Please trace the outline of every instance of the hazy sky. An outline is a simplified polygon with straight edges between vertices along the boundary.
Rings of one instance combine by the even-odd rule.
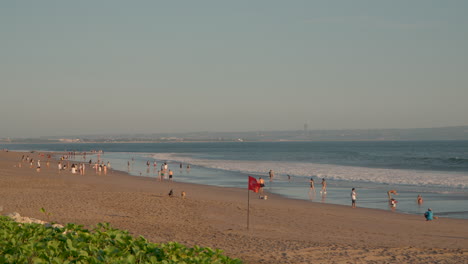
[[[0,1],[0,137],[22,137],[136,132],[143,133],[205,131],[254,131],[302,129],[305,122],[310,129],[402,128],[468,125],[468,1],[412,0],[370,1],[283,1],[264,0],[206,1]]]

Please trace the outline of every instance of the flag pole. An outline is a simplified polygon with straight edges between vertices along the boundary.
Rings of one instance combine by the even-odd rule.
[[[248,188],[248,204],[247,219],[247,230],[249,230],[249,220],[250,204],[250,191]]]

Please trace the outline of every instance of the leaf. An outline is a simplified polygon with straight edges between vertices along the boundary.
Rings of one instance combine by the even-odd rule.
[[[134,255],[128,255],[127,258],[128,263],[135,263],[136,261],[136,259]]]
[[[38,264],[47,263],[47,262],[41,259],[42,258],[34,257],[32,260],[32,261],[34,264]]]
[[[75,246],[74,248],[73,243],[71,239],[67,239],[66,242],[66,244],[69,250],[75,250]]]

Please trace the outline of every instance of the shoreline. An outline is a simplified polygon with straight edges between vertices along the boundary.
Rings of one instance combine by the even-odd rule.
[[[465,261],[468,255],[468,231],[466,227],[468,220],[447,218],[426,223],[422,216],[399,213],[379,209],[359,208],[353,209],[349,206],[317,203],[269,194],[268,200],[257,199],[255,193],[250,193],[250,229],[246,230],[247,190],[179,182],[159,182],[152,178],[131,176],[125,172],[113,171],[107,175],[97,175],[87,167],[86,175],[72,174],[66,170],[59,174],[56,161],[51,159],[51,166],[47,170],[44,159],[40,173],[28,166],[16,167],[23,152],[0,152],[0,182],[3,188],[0,197],[0,204],[4,209],[2,214],[18,211],[21,215],[40,219],[44,218],[39,209],[43,207],[52,214],[51,219],[61,224],[71,222],[88,226],[108,221],[113,227],[128,230],[135,236],[142,235],[152,242],[176,241],[190,246],[197,245],[223,249],[228,256],[242,259],[247,263],[322,263],[326,262],[345,263],[349,262],[362,263],[373,261],[377,263],[422,263],[442,261],[459,262]],[[172,188],[177,196],[169,198],[167,194]],[[186,199],[180,197],[181,190],[187,193]],[[27,154],[38,156],[39,152]]]
[[[395,211],[399,213],[422,215],[429,206],[435,209],[440,216],[459,219],[468,219],[468,213],[460,200],[468,200],[468,193],[462,189],[458,189],[447,186],[426,186],[380,183],[364,181],[353,181],[341,179],[329,179],[328,194],[325,198],[319,192],[320,184],[318,175],[314,175],[316,182],[316,195],[310,195],[309,177],[293,176],[290,181],[284,174],[278,174],[272,186],[268,181],[265,188],[268,193],[274,193],[288,199],[292,199],[349,206],[349,193],[352,188],[357,187],[359,194],[358,206],[383,210],[390,210],[387,195],[387,191],[391,189],[397,189],[400,194],[397,198],[399,203]],[[248,176],[259,177],[264,177],[263,174],[239,172],[210,167],[200,166],[190,161],[173,160],[169,157],[155,157],[149,154],[148,158],[160,164],[166,161],[175,173],[175,179],[182,182],[217,186],[232,187],[242,189],[246,187],[246,180]],[[142,164],[147,161],[144,153],[132,152],[107,152],[102,156],[103,160],[111,161],[114,167],[135,177],[147,177],[152,178],[156,177],[156,170],[151,165],[149,170]],[[135,159],[136,163],[129,169],[125,166],[120,166],[135,156],[141,159]],[[418,194],[428,195],[423,205],[415,202]],[[180,162],[193,165],[189,172],[185,168],[178,169]]]

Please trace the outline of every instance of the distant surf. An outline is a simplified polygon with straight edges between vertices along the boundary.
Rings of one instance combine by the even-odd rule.
[[[413,170],[391,169],[360,167],[310,163],[285,161],[281,162],[269,161],[220,160],[192,158],[187,156],[174,153],[159,153],[150,155],[153,159],[187,163],[207,168],[236,172],[247,174],[261,175],[273,168],[277,176],[286,179],[287,175],[304,178],[312,177],[325,178],[335,180],[340,180],[366,182],[371,182],[383,184],[398,184],[422,186],[430,186],[460,188],[464,188],[468,187],[468,174],[456,172],[442,172]]]

